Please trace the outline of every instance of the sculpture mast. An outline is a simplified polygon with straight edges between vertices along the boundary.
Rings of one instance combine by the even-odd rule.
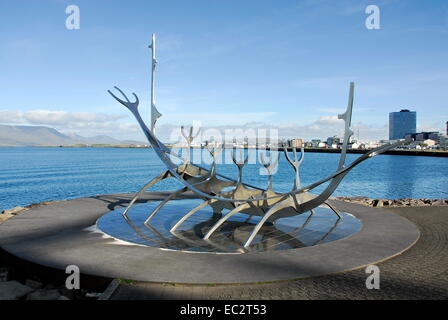
[[[152,51],[152,62],[151,83],[151,132],[155,133],[154,132],[155,124],[158,118],[162,116],[162,115],[157,109],[155,105],[155,70],[157,62],[155,55],[156,46],[155,43],[155,34],[152,34],[152,41],[149,47]]]

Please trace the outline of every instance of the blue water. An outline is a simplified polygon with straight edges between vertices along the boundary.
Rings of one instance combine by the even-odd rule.
[[[164,170],[164,167],[151,149],[103,148],[27,148],[1,147],[0,152],[0,210],[45,201],[67,199],[101,194],[137,191],[141,186]],[[361,164],[348,174],[335,192],[333,196],[365,196],[375,198],[448,198],[448,158],[380,155]],[[301,177],[303,186],[314,182],[334,172],[339,158],[339,154],[306,153],[304,162],[301,168]],[[280,191],[290,190],[293,183],[293,172],[282,155],[278,172],[274,175],[274,189]],[[266,177],[259,174],[260,165],[248,165],[244,172],[244,180],[261,186],[266,186]],[[172,178],[155,185],[152,190],[175,190],[181,185]],[[235,165],[223,164],[218,166],[220,172],[236,178],[237,171]],[[348,154],[347,161],[355,160],[359,155]],[[320,186],[316,191],[322,190],[324,186]]]

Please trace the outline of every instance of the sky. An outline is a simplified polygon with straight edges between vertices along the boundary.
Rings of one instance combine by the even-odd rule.
[[[129,94],[135,92],[140,98],[140,113],[149,124],[151,51],[148,47],[153,32],[157,38],[156,105],[163,115],[159,120],[156,131],[167,135],[171,129],[198,121],[205,127],[278,128],[282,137],[325,138],[342,132],[342,124],[336,117],[346,109],[350,81],[356,82],[352,126],[361,140],[388,139],[388,113],[405,108],[417,111],[417,131],[432,130],[445,132],[445,123],[448,119],[448,0],[338,0],[269,1],[261,0],[130,1],[100,0],[70,0],[10,1],[0,0],[0,84],[2,95],[0,102],[0,124],[10,124],[51,126],[65,133],[75,133],[86,136],[107,135],[119,139],[145,139],[129,111],[109,96],[107,90],[116,85]],[[78,5],[80,12],[80,29],[66,29],[66,8],[70,5]],[[380,10],[380,29],[367,29],[365,23],[369,15],[365,12],[367,5],[376,5]]]

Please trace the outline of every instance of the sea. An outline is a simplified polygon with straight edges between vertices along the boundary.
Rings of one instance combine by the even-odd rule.
[[[152,149],[147,148],[71,147],[0,147],[0,211],[17,206],[23,206],[44,201],[62,200],[102,194],[136,192],[151,179],[166,170]],[[380,155],[367,160],[356,167],[347,175],[332,196],[363,196],[373,198],[395,199],[402,198],[448,198],[448,158],[394,155]],[[331,153],[310,153],[304,154],[304,160],[300,168],[300,185],[305,186],[325,178],[336,170],[340,155]],[[274,191],[290,191],[294,184],[294,172],[284,155],[280,153],[279,164],[273,178]],[[266,187],[268,179],[258,159],[257,151],[253,150],[249,158],[249,164],[243,168],[243,181],[261,187]],[[229,153],[226,149],[221,162],[217,166],[218,172],[235,179],[238,175],[238,168],[231,162]],[[149,191],[162,191],[175,190],[182,187],[176,179],[167,179],[153,186]],[[202,152],[207,150],[195,150],[194,159],[204,162],[203,167],[209,167],[210,159],[205,156],[201,159]],[[361,155],[348,154],[346,161],[347,165]],[[326,183],[311,191],[318,193],[325,189]]]

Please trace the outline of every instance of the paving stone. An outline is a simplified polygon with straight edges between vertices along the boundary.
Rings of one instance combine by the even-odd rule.
[[[10,272],[9,274],[9,269],[5,267],[0,267],[0,282],[5,282],[9,280]]]
[[[26,285],[31,288],[34,289],[39,289],[43,287],[43,284],[40,282],[33,280],[29,279],[25,281],[25,285]]]
[[[26,301],[27,300],[58,300],[61,296],[58,290],[56,289],[47,290],[43,289],[39,289],[27,295]]]
[[[33,291],[33,289],[20,283],[16,281],[8,281],[4,282],[0,282],[0,300],[18,300],[18,299],[23,297]]]
[[[366,274],[364,268],[338,274],[281,283],[255,285],[221,286],[198,286],[193,290],[192,298],[205,299],[260,299],[264,298],[275,299],[382,299],[439,299],[444,300],[448,299],[448,207],[427,207],[423,208],[406,207],[388,209],[410,220],[417,225],[421,232],[421,237],[413,247],[398,256],[377,264],[380,269],[380,290],[370,289],[365,288]],[[145,292],[149,292],[159,285],[142,282],[131,286],[119,286],[111,299],[126,299],[133,296],[133,292],[138,291],[141,299],[145,299]],[[178,288],[173,286],[169,296],[171,298],[176,297]],[[202,287],[202,291],[197,289]]]

